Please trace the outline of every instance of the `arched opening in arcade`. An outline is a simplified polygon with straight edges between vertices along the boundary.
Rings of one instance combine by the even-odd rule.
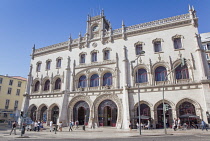
[[[196,114],[195,106],[191,103],[189,102],[184,101],[186,102],[181,103],[179,106],[179,116],[181,123],[181,124],[185,123],[190,126],[197,125],[198,123],[199,118]]]
[[[47,108],[48,107],[44,106],[41,108],[40,115],[40,120],[44,122],[48,121],[47,120]]]
[[[114,127],[116,126],[117,116],[117,106],[113,101],[109,100],[104,100],[106,101],[101,102],[98,108],[98,117],[99,125],[102,126],[110,126]]]
[[[36,120],[37,108],[38,107],[34,106],[31,108],[30,115],[30,117],[32,121],[35,121]]]
[[[80,101],[78,102],[74,105],[73,112],[73,121],[78,121],[79,123],[79,125],[88,125],[89,116],[90,112],[90,109],[88,103],[84,101]]]
[[[156,128],[162,128],[164,127],[164,123],[163,108],[163,103],[161,103],[157,108],[157,118],[158,124],[157,122]],[[173,124],[172,110],[170,105],[167,103],[165,103],[165,104],[167,108],[166,113],[165,111],[166,125],[167,129],[169,127],[171,128]]]
[[[59,107],[58,106],[54,106],[52,109],[51,114],[51,119],[53,122],[53,124],[57,124],[57,120],[59,116]]]
[[[139,122],[139,106],[137,106],[136,110],[136,114],[137,116],[135,118],[137,123],[142,123],[144,125],[148,125],[148,122],[152,123],[151,122],[151,118],[150,107],[146,104],[140,104],[140,116],[141,114],[140,118],[141,122]]]

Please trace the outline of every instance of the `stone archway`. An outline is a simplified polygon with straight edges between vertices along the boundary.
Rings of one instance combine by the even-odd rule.
[[[37,106],[34,104],[33,104],[29,106],[27,115],[29,116],[27,117],[30,117],[32,121],[38,120],[37,119]]]
[[[60,109],[58,105],[54,103],[55,104],[52,104],[49,108],[47,112],[48,112],[48,118],[47,116],[48,121],[53,121],[54,124],[56,124],[60,115],[59,116]]]
[[[86,119],[86,123],[87,121],[86,125],[87,123],[90,127],[92,124],[91,118],[92,119],[94,118],[93,113],[94,109],[92,105],[93,105],[91,99],[88,97],[84,95],[77,95],[76,97],[72,98],[72,99],[69,103],[68,109],[69,121],[77,120],[78,119],[74,119],[74,107],[78,102],[83,101],[86,103],[87,103],[86,108],[88,104],[89,109],[89,119],[87,116]],[[80,107],[79,105],[78,109]]]
[[[113,101],[116,104],[117,108],[117,117],[116,126],[117,128],[121,128],[122,124],[122,115],[123,113],[122,108],[122,104],[120,100],[117,95],[113,94],[104,94],[99,96],[95,99],[94,103],[94,107],[95,111],[94,112],[95,118],[94,118],[97,124],[99,125],[98,117],[99,119],[98,113],[99,113],[98,109],[99,105],[103,102],[101,101],[109,100]]]
[[[201,120],[203,118],[202,114],[202,110],[200,105],[199,104],[199,103],[194,100],[187,98],[185,98],[181,100],[176,104],[176,109],[177,117],[179,117],[185,114],[190,114],[195,115],[200,117]]]
[[[48,108],[45,104],[41,104],[38,109],[38,114],[37,112],[38,115],[37,116],[40,121],[48,122],[47,121],[48,117],[47,113],[48,114],[47,110],[48,112]]]
[[[161,100],[157,102],[154,106],[154,112],[155,110],[154,116],[155,124],[156,128],[163,128],[163,120],[164,122],[163,117],[163,101]],[[168,112],[167,110],[165,114],[166,116],[166,125],[169,127],[171,127],[173,123],[173,118],[176,117],[175,114],[176,116],[175,111],[175,104],[173,102],[166,100],[164,100],[164,104],[167,104],[169,108]]]

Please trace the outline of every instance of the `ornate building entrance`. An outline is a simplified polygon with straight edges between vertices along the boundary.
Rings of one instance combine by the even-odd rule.
[[[41,108],[40,115],[40,120],[46,122],[47,120],[47,107],[45,106]]]
[[[109,100],[104,100],[106,101],[101,102],[98,108],[98,115],[99,125],[102,126],[110,126],[114,127],[116,126],[117,116],[117,107],[115,103],[113,101]]]
[[[54,106],[52,109],[51,114],[51,118],[53,122],[53,124],[57,124],[57,120],[59,116],[59,107],[58,106]]]
[[[164,119],[163,114],[163,104],[160,104],[157,108],[157,113],[158,123],[157,128],[163,128]],[[171,127],[172,125],[173,120],[172,115],[172,113],[171,106],[167,103],[164,104],[168,105],[169,110],[167,110],[165,114],[166,120],[166,125],[167,127]]]
[[[33,107],[30,112],[30,117],[32,121],[35,121],[36,120],[37,108],[38,107],[34,106]]]
[[[83,125],[85,124],[87,125],[88,123],[90,111],[89,104],[88,106],[87,102],[83,101],[81,101],[77,102],[74,106],[73,111],[73,121],[79,120],[77,121],[79,121],[79,125]]]

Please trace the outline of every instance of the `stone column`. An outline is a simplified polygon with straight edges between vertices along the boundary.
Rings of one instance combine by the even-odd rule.
[[[130,116],[129,105],[128,87],[128,66],[127,51],[126,47],[124,47],[124,53],[123,68],[123,100],[122,98],[123,112],[122,114],[123,118],[123,129],[129,129]]]

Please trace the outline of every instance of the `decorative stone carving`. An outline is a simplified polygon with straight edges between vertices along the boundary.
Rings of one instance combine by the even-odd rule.
[[[185,38],[181,35],[176,34],[176,35],[173,36],[172,39],[173,40],[177,38]]]
[[[97,47],[97,43],[93,42],[95,43],[92,43],[92,45],[94,48]]]
[[[134,46],[135,47],[138,45],[145,45],[145,43],[140,41],[139,41],[135,43]]]
[[[156,42],[163,42],[163,39],[159,38],[157,38],[153,40],[152,43],[154,44]]]

